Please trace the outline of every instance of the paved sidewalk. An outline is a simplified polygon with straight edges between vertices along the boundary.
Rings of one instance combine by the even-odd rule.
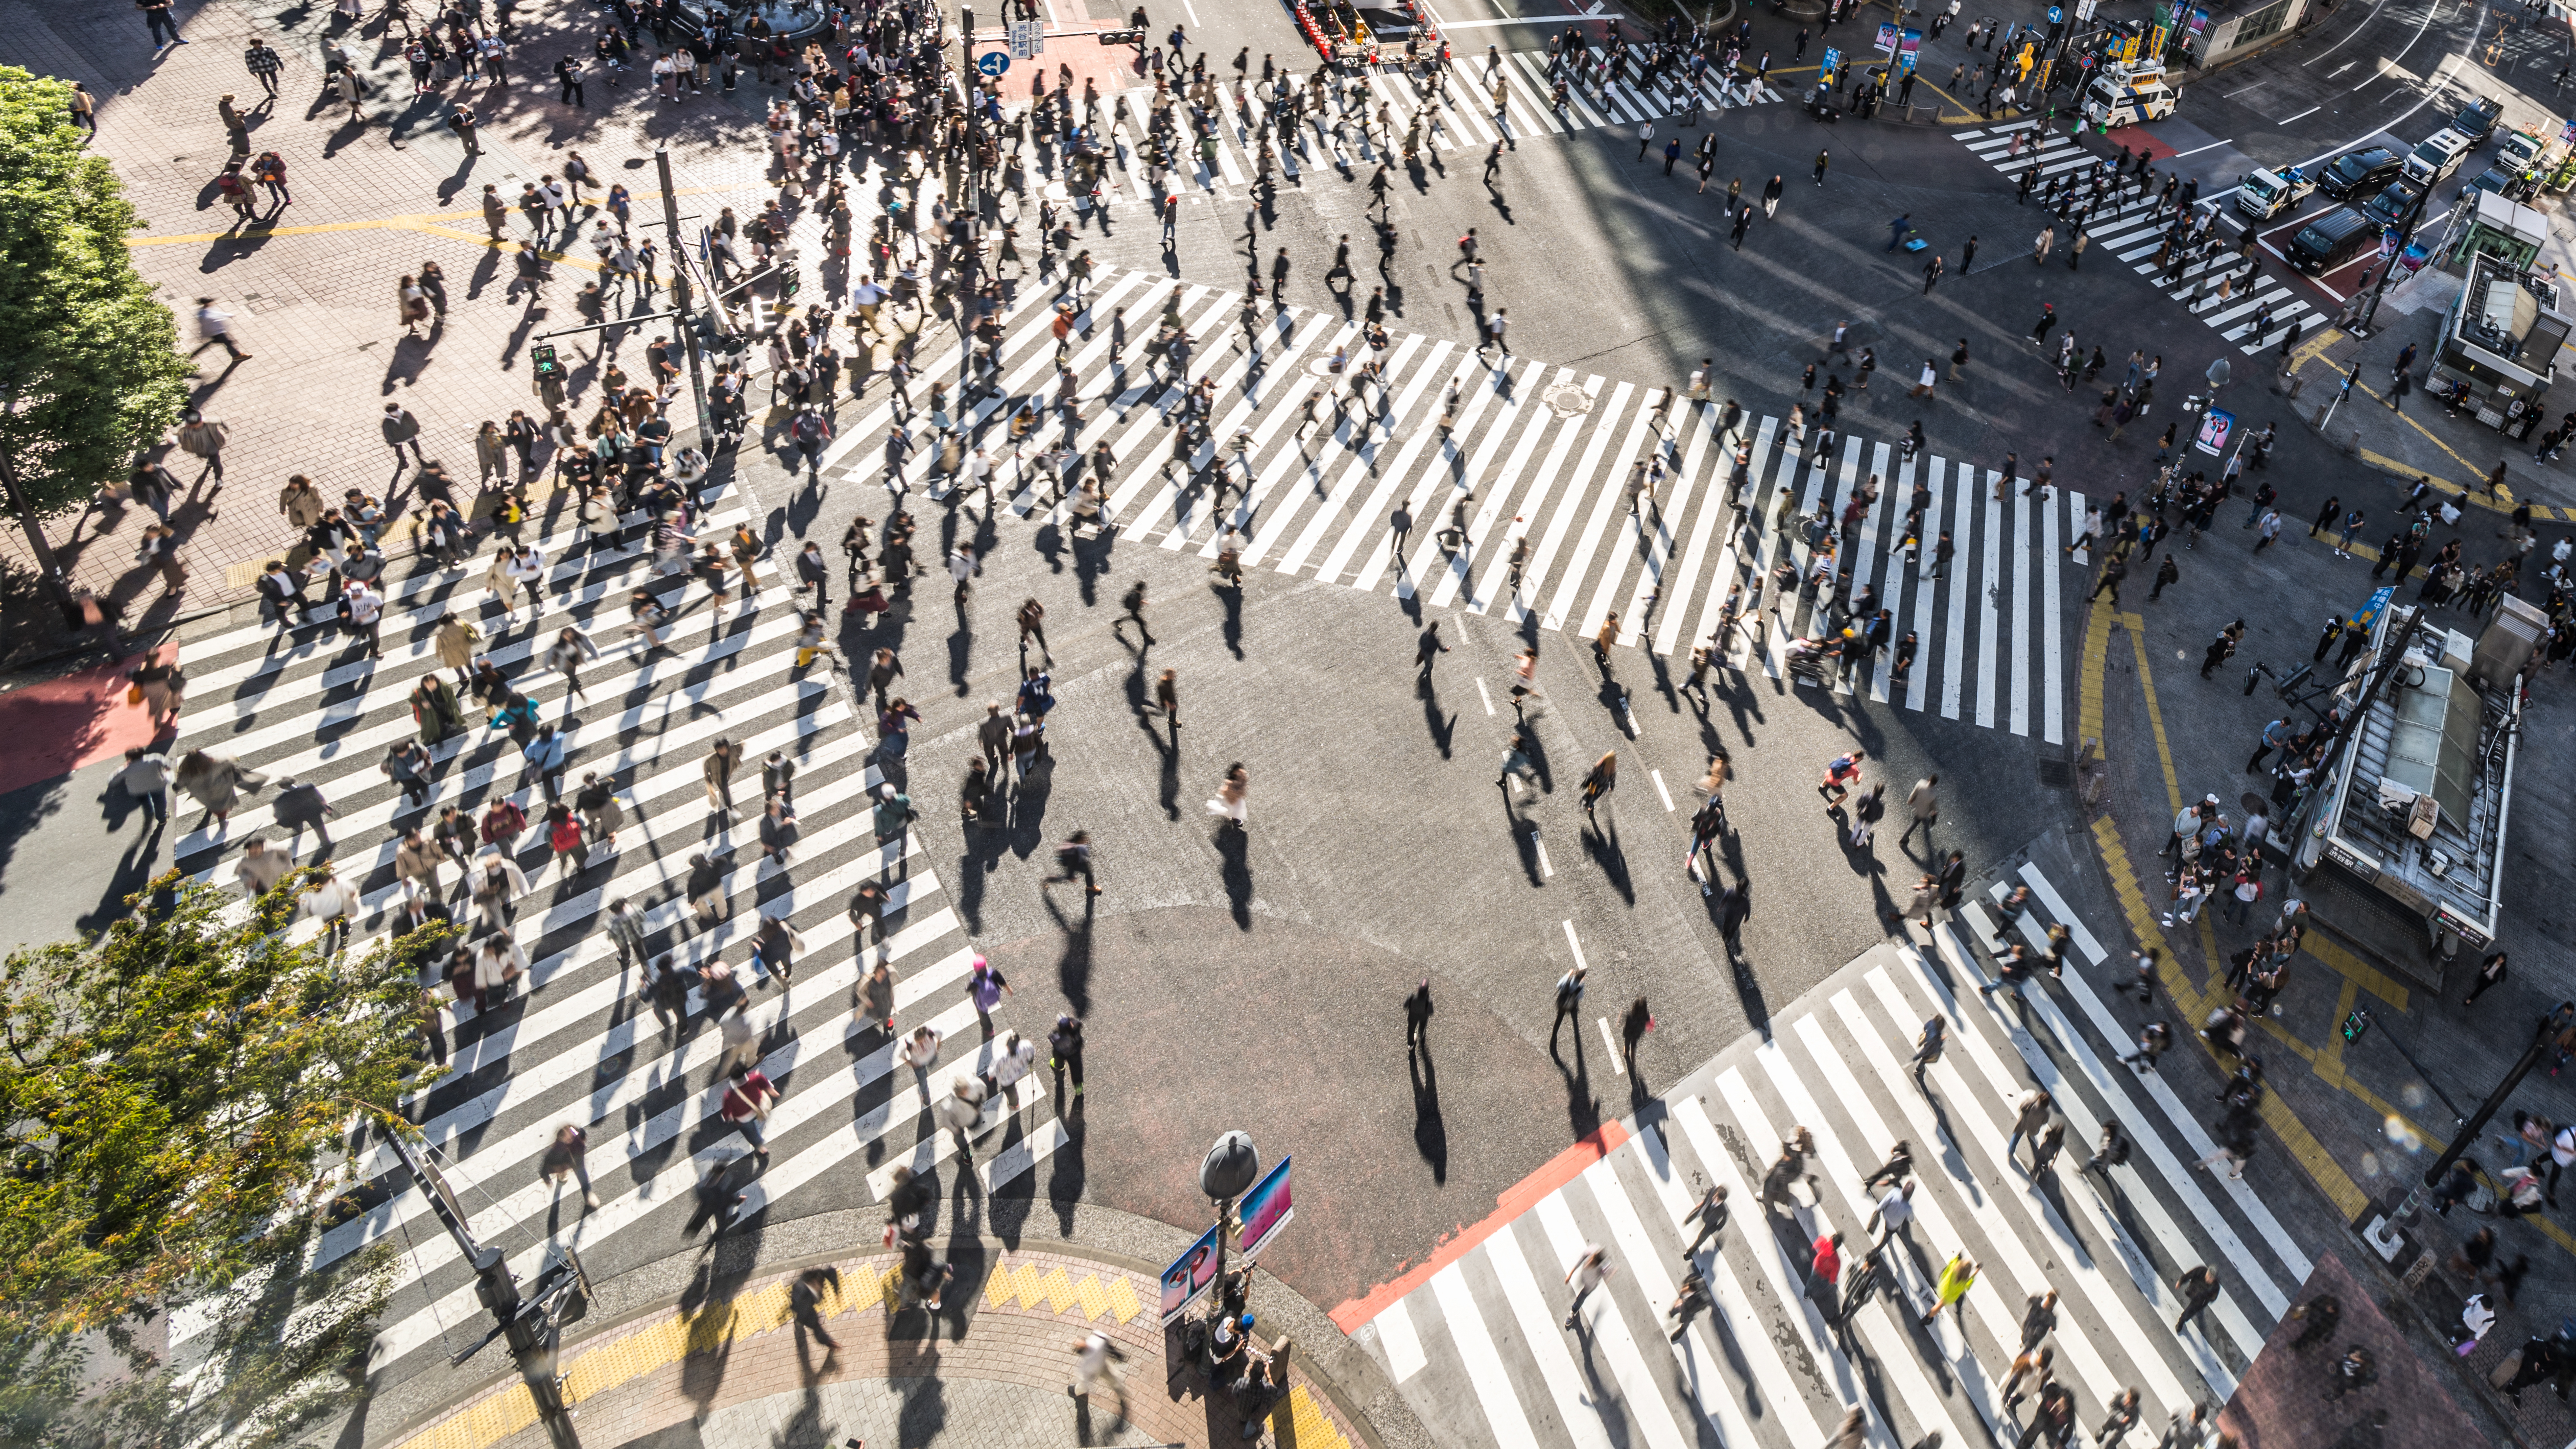
[[[2522,500],[2532,503],[2535,520],[2576,521],[2576,474],[2567,462],[2542,463],[2532,455],[2537,439],[2519,443],[2465,415],[2455,418],[2421,389],[2443,316],[2462,279],[2430,269],[2394,287],[2382,302],[2371,337],[2364,339],[2333,327],[2301,342],[2293,359],[2300,389],[2294,405],[2285,405],[2275,390],[2236,400],[2241,420],[2294,411],[2300,423],[2314,430],[2357,361],[2360,378],[2325,423],[2326,440],[2341,451],[2408,486],[2421,475],[2445,491],[2464,495],[2468,507],[2508,513]],[[2396,410],[2388,406],[2388,387],[2396,356],[2410,342],[2418,349],[2417,386]],[[2240,377],[2238,393],[2250,387],[2277,389],[2281,383],[2269,367]],[[2508,467],[2500,496],[2488,497],[2484,480],[2499,461]],[[2547,399],[2544,411],[2553,416],[2576,406],[2576,401],[2560,394]],[[2371,508],[2377,521],[2387,510]]]
[[[1328,1387],[1312,1375],[1303,1344],[1290,1350],[1292,1392],[1247,1436],[1233,1402],[1189,1368],[1172,1369],[1166,1353],[1177,1345],[1158,1325],[1154,1272],[1062,1244],[997,1254],[979,1287],[953,1283],[945,1310],[936,1316],[902,1304],[896,1255],[875,1251],[834,1262],[841,1286],[820,1305],[824,1327],[840,1345],[832,1351],[795,1324],[788,1299],[793,1273],[752,1283],[727,1301],[669,1307],[569,1346],[561,1354],[566,1390],[588,1442],[839,1444],[849,1437],[914,1446],[1076,1443],[1212,1446],[1248,1442],[1328,1449],[1374,1444]],[[407,1449],[482,1449],[542,1445],[546,1438],[526,1389],[514,1379],[399,1441]],[[1105,1332],[1124,1354],[1124,1401],[1103,1388],[1087,1403],[1068,1396],[1073,1344],[1092,1331]],[[1254,1298],[1255,1319],[1275,1321],[1263,1299],[1286,1291],[1265,1278]],[[1267,1349],[1280,1337],[1257,1320],[1256,1334]]]
[[[261,565],[292,543],[274,500],[289,473],[308,474],[330,499],[362,487],[395,511],[419,507],[419,469],[397,469],[377,426],[385,402],[398,401],[419,419],[426,456],[443,465],[461,505],[475,491],[475,428],[536,404],[523,357],[531,333],[580,324],[569,297],[599,271],[586,245],[565,257],[531,252],[527,224],[514,213],[506,242],[488,242],[478,208],[485,183],[511,198],[578,148],[604,184],[622,183],[636,194],[635,223],[660,225],[651,150],[669,147],[685,218],[731,205],[747,218],[767,199],[758,118],[770,92],[746,72],[738,91],[664,103],[631,79],[620,88],[593,74],[584,111],[562,104],[546,67],[569,49],[585,54],[598,12],[587,6],[523,7],[508,83],[448,79],[418,98],[382,17],[348,28],[327,6],[242,0],[178,6],[186,44],[156,54],[128,0],[0,0],[0,61],[85,83],[99,101],[96,148],[111,158],[149,229],[133,237],[136,264],[179,318],[182,347],[195,347],[194,299],[213,296],[251,359],[228,364],[219,350],[205,356],[195,404],[230,431],[222,496],[194,458],[160,449],[188,493],[175,512],[193,574],[184,600],[169,598],[132,559],[140,510],[55,519],[49,534],[76,580],[122,603],[129,632],[244,597]],[[210,184],[229,154],[214,106],[228,92],[248,111],[253,152],[280,151],[294,201],[259,223],[237,228]],[[398,280],[431,259],[445,271],[450,310],[424,337],[407,337],[395,309]],[[363,122],[323,96],[325,37],[345,45],[366,77]],[[255,31],[284,55],[279,98],[266,103],[241,57]],[[568,347],[575,418],[584,417],[599,344],[587,337]],[[443,122],[460,99],[477,110],[483,155],[472,158]],[[607,344],[633,368],[659,327],[649,324]],[[667,293],[629,310],[666,307]]]

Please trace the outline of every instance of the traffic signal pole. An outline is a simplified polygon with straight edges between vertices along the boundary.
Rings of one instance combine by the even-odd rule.
[[[537,1298],[524,1298],[500,1248],[479,1243],[443,1175],[396,1129],[382,1133],[477,1276],[476,1297],[494,1316],[497,1327],[480,1342],[456,1356],[458,1363],[494,1338],[505,1338],[555,1449],[581,1449],[570,1408],[564,1400],[557,1366],[558,1316],[566,1292],[580,1280],[578,1266],[560,1263],[541,1276]]]
[[[714,432],[703,373],[701,350],[692,310],[687,251],[680,232],[671,165],[666,147],[656,147],[655,159],[673,262],[675,308],[681,318],[677,330],[686,357],[701,450],[712,456]]]

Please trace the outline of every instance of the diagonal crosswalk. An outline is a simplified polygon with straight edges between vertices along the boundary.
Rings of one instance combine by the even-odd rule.
[[[956,1073],[988,1070],[1015,1028],[1043,1039],[1045,1025],[1013,1022],[1005,1002],[987,1039],[966,989],[977,954],[909,828],[878,837],[870,799],[891,770],[859,727],[850,683],[824,660],[797,667],[797,593],[766,566],[762,589],[721,608],[658,569],[640,513],[595,534],[574,526],[569,510],[534,542],[552,565],[513,623],[483,589],[484,559],[454,570],[424,564],[389,586],[380,661],[334,630],[245,627],[183,646],[193,706],[176,749],[206,748],[271,777],[316,783],[333,806],[334,868],[362,894],[352,928],[362,941],[384,932],[405,894],[396,874],[400,834],[455,805],[470,822],[502,795],[519,802],[532,823],[511,852],[529,883],[505,929],[528,960],[516,994],[483,1010],[437,991],[452,1071],[406,1105],[481,1240],[504,1247],[525,1282],[561,1244],[579,1250],[594,1273],[661,1256],[678,1244],[704,1177],[731,1164],[735,1224],[803,1190],[884,1198],[900,1164],[953,1181],[959,1140],[932,1115]],[[568,800],[586,773],[611,783],[624,816],[615,838],[557,856],[547,842],[540,787],[523,779],[514,743],[468,701],[468,729],[432,748],[437,783],[425,806],[413,807],[377,766],[389,746],[419,734],[407,696],[439,663],[432,636],[451,614],[476,622],[486,656],[569,740]],[[475,1278],[387,1148],[374,1144],[351,1164],[355,1208],[318,1237],[310,1267],[389,1240],[402,1250],[399,1285],[376,1345],[380,1367],[476,1332]],[[621,899],[641,913],[647,954],[696,970],[725,962],[750,991],[748,1057],[784,1091],[762,1128],[772,1157],[755,1172],[737,1130],[721,1121],[723,1045],[703,992],[692,989],[683,1023],[656,1020],[641,971],[603,930],[604,912]],[[1068,1139],[1044,1070],[989,1103],[969,1136],[972,1193],[990,1194],[1027,1175]],[[176,843],[179,868],[226,885],[247,838],[283,842],[269,790],[219,825],[200,824]],[[900,1042],[853,1010],[863,976],[881,960],[892,969],[898,1032],[933,1026],[943,1050],[925,1071],[899,1056]],[[761,850],[762,764],[776,750],[797,765],[789,795],[803,834],[783,863]],[[538,1171],[558,1126],[582,1126],[598,1208]],[[741,493],[718,486],[697,497],[696,532],[717,538],[760,513]],[[801,935],[792,982],[752,965],[753,939],[771,916]],[[541,659],[565,627],[584,629],[602,653],[582,668],[579,694]],[[703,765],[718,737],[743,746],[731,813],[713,808]],[[678,610],[656,654],[625,627],[638,588]],[[709,924],[683,899],[703,855],[726,914]],[[854,919],[852,895],[869,881],[886,889],[881,923]],[[453,911],[469,937],[487,930],[463,901]],[[172,1334],[182,1344],[207,1326],[181,1321]],[[447,866],[437,895],[453,894],[460,871]]]
[[[1886,647],[1817,687],[2059,744],[2065,735],[2065,604],[2081,578],[2060,573],[2086,504],[2082,493],[2037,489],[1966,461],[1674,397],[1671,391],[1412,334],[1389,334],[1376,378],[1362,375],[1371,351],[1358,326],[1332,311],[1243,309],[1243,294],[1140,272],[1102,272],[1076,309],[1062,365],[1076,380],[1078,406],[1061,406],[1050,308],[1031,287],[1007,305],[996,392],[954,412],[951,447],[927,447],[929,419],[888,399],[865,409],[824,454],[823,475],[946,496],[979,446],[994,460],[997,505],[1024,520],[1214,558],[1232,537],[1245,565],[1521,622],[1591,640],[1616,616],[1616,643],[1672,657],[1709,643],[1738,667],[1788,675],[1791,639],[1833,632],[1862,593],[1886,611]],[[1175,318],[1202,342],[1179,370],[1147,351],[1156,318]],[[1204,437],[1183,437],[1184,393],[1202,379],[1216,385]],[[1045,419],[1015,456],[1005,425],[1025,402]],[[900,422],[918,446],[890,465],[886,437]],[[1819,546],[1831,540],[1835,585],[1812,585]],[[1650,499],[1631,495],[1640,465],[1664,468]],[[958,368],[954,345],[927,361],[924,376]],[[1095,476],[1092,450],[1106,443],[1114,460],[1106,477]],[[1123,324],[1131,345],[1113,356],[1112,329]]]
[[[2069,923],[2077,948],[2064,982],[2033,984],[2026,1008],[1980,994],[2000,917],[1975,901],[1924,950],[1911,943],[1874,947],[1776,1021],[1774,1033],[1730,1051],[1641,1112],[1617,1144],[1509,1219],[1473,1231],[1396,1285],[1356,1333],[1446,1442],[1470,1446],[1691,1444],[1809,1446],[1829,1435],[1850,1405],[1865,1405],[1872,1445],[2017,1440],[2033,1406],[2004,1392],[2031,1297],[2058,1292],[2053,1366],[2089,1432],[2125,1388],[2141,1392],[2143,1440],[2197,1402],[2222,1401],[2308,1274],[2311,1262],[2246,1184],[2188,1168],[2211,1149],[2193,1113],[2161,1081],[2115,1060],[2133,1032],[2103,998],[2111,963],[2037,864],[1992,889],[2028,883],[2038,904],[2011,929],[2038,941],[2055,920]],[[2066,1151],[2039,1177],[2007,1147],[2016,1096],[2045,1086],[2066,1126]],[[1873,1254],[1867,1225],[1883,1189],[1864,1186],[1900,1139],[1913,1145],[1914,1223]],[[1922,1322],[1943,1263],[1964,1250],[1981,1266],[1963,1314]],[[2179,1332],[2173,1279],[2205,1262],[2221,1271],[2222,1297]],[[1840,1292],[1810,1289],[1811,1243],[1830,1231],[1846,1236]],[[1593,1246],[1604,1250],[1611,1275],[1569,1318],[1569,1270]],[[1678,1332],[1667,1310],[1686,1265],[1701,1270],[1711,1303]],[[1815,1151],[1766,1204],[1766,1179],[1783,1142],[1803,1127]],[[2116,1119],[2134,1145],[2125,1164],[2086,1169],[2104,1123]],[[1916,1082],[1913,1055],[1924,1022],[1945,1019],[1949,1048]],[[1693,1210],[1712,1186],[1728,1190],[1726,1225],[1703,1245]],[[1873,1292],[1852,1296],[1866,1254],[1877,1273]]]
[[[2260,270],[2249,285],[2244,279],[2244,263],[2231,248],[2217,246],[2207,258],[2179,268],[2159,268],[2154,261],[2173,218],[2170,207],[2159,207],[2156,195],[2122,191],[2124,200],[2098,208],[2089,227],[2091,254],[2124,262],[2249,357],[2272,345],[2294,320],[2304,328],[2319,319],[2308,297],[2289,283],[2285,269]],[[2015,181],[2035,163],[2043,185],[2052,177],[2080,178],[2089,175],[2099,158],[2067,136],[2041,130],[2027,120],[1951,133],[1975,154]],[[2258,323],[2268,319],[2269,333],[2258,333]],[[2019,155],[2014,155],[2014,137],[2023,137]],[[2219,295],[2221,280],[2229,281],[2228,295]]]

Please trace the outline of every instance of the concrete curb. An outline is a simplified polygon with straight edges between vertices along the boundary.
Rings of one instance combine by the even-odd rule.
[[[1251,1305],[1268,1339],[1284,1333],[1296,1340],[1296,1369],[1357,1432],[1368,1449],[1430,1449],[1432,1438],[1372,1357],[1331,1322],[1326,1311],[1271,1275],[1257,1277]],[[519,1381],[516,1370],[499,1350],[488,1350],[463,1369],[435,1368],[399,1383],[380,1387],[360,1410],[364,1423],[351,1425],[365,1446],[403,1444]],[[1007,1249],[993,1238],[980,1240],[991,1253],[1037,1253],[1080,1259],[1153,1278],[1197,1238],[1194,1232],[1104,1206],[1080,1202],[1068,1205],[1078,1226],[1070,1234],[1030,1233]],[[586,1317],[567,1335],[560,1357],[568,1364],[589,1349],[605,1346],[640,1323],[693,1302],[706,1259],[686,1251],[593,1285],[596,1296]],[[812,1214],[762,1228],[760,1261],[732,1296],[738,1299],[808,1267],[881,1257],[882,1210],[872,1207]],[[456,1333],[479,1337],[480,1322],[458,1326]],[[499,1442],[542,1436],[542,1429],[530,1429]]]

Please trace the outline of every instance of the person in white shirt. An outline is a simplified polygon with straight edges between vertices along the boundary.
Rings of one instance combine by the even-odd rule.
[[[242,352],[230,334],[229,315],[215,307],[213,297],[199,298],[195,317],[201,340],[199,346],[191,352],[191,357],[211,346],[222,346],[233,361],[250,361],[250,355]]]
[[[1886,1231],[1878,1240],[1882,1246],[1888,1239],[1903,1236],[1910,1245],[1910,1227],[1915,1215],[1910,1203],[1916,1181],[1909,1176],[1901,1184],[1893,1185],[1878,1201],[1865,1227],[1865,1232],[1875,1231],[1883,1223]]]
[[[349,927],[348,916],[359,904],[359,893],[348,884],[339,880],[329,863],[317,867],[319,878],[307,887],[299,903],[310,917],[323,923],[323,950],[327,953],[335,952],[346,944]]]
[[[1587,1244],[1579,1258],[1566,1276],[1565,1281],[1575,1289],[1564,1327],[1570,1330],[1577,1326],[1581,1302],[1590,1292],[1601,1285],[1608,1275],[1604,1250],[1597,1245]]]
[[[1034,1043],[1013,1032],[1005,1038],[1003,1048],[984,1077],[987,1093],[1001,1093],[1011,1110],[1016,1111],[1019,1105],[1017,1084],[1031,1072],[1038,1051]]]
[[[348,583],[342,595],[342,602],[351,632],[366,640],[368,658],[381,658],[380,628],[384,602],[382,596],[362,580]]]
[[[480,913],[482,926],[489,931],[506,932],[512,924],[513,901],[530,888],[525,874],[510,856],[497,848],[488,848],[480,854],[471,882],[471,897]]]
[[[527,959],[522,949],[506,933],[487,936],[475,957],[473,980],[474,996],[478,1015],[486,1009],[487,1003],[527,970]]]

